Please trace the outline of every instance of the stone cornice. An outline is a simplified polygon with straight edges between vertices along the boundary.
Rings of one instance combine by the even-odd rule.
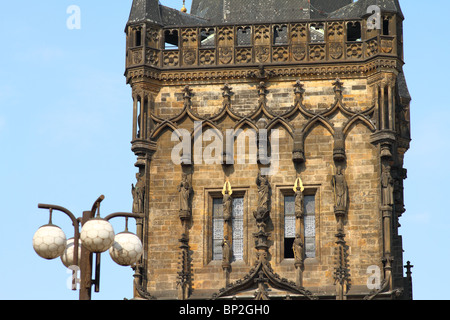
[[[301,77],[305,80],[310,79],[335,79],[336,77],[343,78],[366,77],[376,73],[381,70],[389,71],[397,73],[403,64],[396,58],[382,57],[378,57],[368,61],[356,63],[339,63],[329,64],[323,63],[303,65],[295,64],[291,65],[267,66],[266,71],[271,73],[272,78],[284,77],[288,78],[291,77],[296,78]],[[151,79],[157,82],[171,83],[175,82],[198,81],[216,81],[220,82],[231,79],[237,81],[246,79],[251,80],[252,75],[259,70],[257,65],[242,68],[230,67],[226,68],[194,69],[170,70],[163,70],[143,65],[134,67],[128,68],[125,74],[128,82],[146,79]]]

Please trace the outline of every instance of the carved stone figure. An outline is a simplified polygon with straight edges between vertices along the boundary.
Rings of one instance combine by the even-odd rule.
[[[294,242],[292,247],[294,255],[295,261],[297,263],[301,263],[303,260],[303,243],[300,235],[298,234],[296,234]]]
[[[337,171],[335,175],[334,175],[332,179],[332,183],[334,191],[335,199],[335,210],[342,211],[346,211],[347,207],[348,193],[348,188],[341,166],[337,166]]]
[[[226,221],[230,221],[232,217],[232,198],[230,192],[227,190],[225,190],[223,196],[223,212],[224,220]]]
[[[144,180],[140,173],[137,173],[136,176],[137,181],[135,187],[133,183],[132,186],[133,206],[132,211],[135,213],[143,213],[144,211],[144,205],[145,189],[145,185]]]
[[[228,236],[226,235],[222,243],[223,257],[222,259],[224,264],[227,265],[231,262],[231,256],[232,252],[231,251],[231,247]]]
[[[394,181],[391,175],[390,170],[391,170],[390,166],[384,166],[383,171],[381,177],[382,197],[382,201],[383,205],[390,206],[388,205],[393,205],[393,191]]]
[[[295,192],[295,214],[296,218],[300,218],[303,216],[304,212],[304,197],[302,189],[303,188],[299,185],[297,185]]]
[[[188,180],[187,174],[183,173],[182,177],[182,181],[178,187],[178,191],[180,192],[180,214],[181,214],[185,217],[190,214],[191,210],[190,209],[190,196],[192,188]]]
[[[256,183],[258,187],[258,209],[262,209],[267,210],[269,209],[270,193],[270,185],[267,176],[261,175],[259,172],[256,181]]]

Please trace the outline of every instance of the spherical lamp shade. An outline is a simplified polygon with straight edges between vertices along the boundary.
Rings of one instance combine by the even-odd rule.
[[[61,256],[61,260],[64,265],[68,268],[71,266],[75,265],[74,256],[75,247],[75,243],[74,238],[71,238],[67,240],[66,244],[66,248]],[[78,266],[80,266],[81,252],[81,243],[79,240],[78,251]]]
[[[63,231],[57,226],[49,224],[39,228],[33,237],[33,247],[36,253],[41,257],[49,260],[54,259],[62,255],[66,247],[66,237]]]
[[[138,262],[143,252],[143,246],[140,240],[135,234],[127,232],[123,232],[116,235],[112,246],[109,251],[111,257],[113,261],[122,266],[129,266],[133,265]]]
[[[80,237],[82,246],[91,252],[95,253],[99,253],[107,251],[110,248],[114,241],[114,231],[112,225],[107,221],[103,219],[99,218],[95,218],[90,220],[84,224],[80,233]]]

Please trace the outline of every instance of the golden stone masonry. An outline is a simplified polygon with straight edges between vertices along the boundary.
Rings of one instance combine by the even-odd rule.
[[[138,221],[138,234],[144,243],[144,255],[136,266],[134,299],[412,299],[411,265],[404,263],[399,220],[404,212],[403,185],[407,173],[402,164],[410,143],[410,97],[403,72],[403,16],[398,0],[386,0],[373,11],[367,9],[378,2],[374,0],[310,0],[247,1],[229,0],[193,0],[190,13],[160,5],[157,0],[134,0],[126,30],[126,79],[132,90],[132,150],[137,158],[137,185],[141,192],[132,209],[145,217]],[[226,161],[211,163],[193,161],[197,150],[179,152],[179,162],[174,163],[172,150],[183,138],[177,132],[188,130],[191,144],[204,152],[215,138],[224,147],[219,157]],[[257,149],[256,161],[251,161],[250,152],[237,154],[239,136],[255,132],[257,139],[243,138],[246,150]],[[267,174],[264,153],[270,158],[276,151],[278,159],[277,171]],[[197,144],[196,139],[209,129],[221,134]],[[278,132],[277,138],[261,134],[265,130]],[[232,139],[225,139],[227,130]]]

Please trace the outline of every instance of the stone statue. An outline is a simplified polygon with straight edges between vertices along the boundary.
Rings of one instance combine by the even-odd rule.
[[[335,203],[335,210],[344,211],[346,211],[347,207],[348,193],[348,187],[345,178],[344,173],[343,175],[342,170],[341,165],[337,166],[337,171],[335,175],[333,176],[332,180],[332,184],[334,189]]]
[[[228,236],[226,235],[223,240],[222,245],[223,255],[222,259],[224,264],[228,265],[231,261],[231,247]]]
[[[384,166],[381,177],[382,197],[382,201],[383,205],[393,205],[393,189],[394,181],[391,175],[390,170],[390,166]]]
[[[188,178],[187,174],[183,173],[182,177],[182,181],[178,187],[178,191],[180,192],[180,212],[181,212],[186,215],[190,213],[190,203],[189,203],[191,191],[191,186],[188,180]]]
[[[270,185],[267,176],[263,176],[259,172],[256,181],[258,188],[258,206],[256,211],[254,211],[254,216],[256,220],[258,229],[260,231],[264,231],[266,224],[266,222],[270,215]]]
[[[258,209],[262,209],[269,210],[270,192],[270,185],[267,176],[261,175],[259,172],[256,181],[256,183],[258,187]]]
[[[135,187],[133,183],[132,186],[133,206],[132,211],[135,213],[143,213],[144,211],[144,205],[145,189],[145,185],[144,180],[140,173],[137,173],[136,176],[137,181]]]
[[[292,247],[294,255],[295,261],[297,263],[301,263],[303,260],[303,243],[300,235],[298,234],[296,234],[294,242]]]
[[[230,192],[227,190],[225,190],[223,196],[223,212],[224,220],[226,221],[230,221],[232,217],[232,198]]]
[[[304,212],[304,197],[303,193],[302,186],[297,183],[294,190],[295,192],[295,203],[294,201],[295,207],[295,214],[296,218],[300,218],[303,216]]]

